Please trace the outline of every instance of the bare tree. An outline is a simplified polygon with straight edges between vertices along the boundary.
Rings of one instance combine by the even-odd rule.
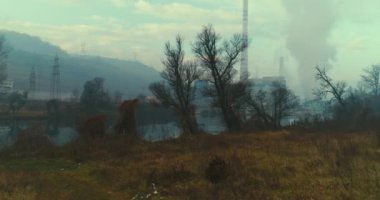
[[[7,59],[8,53],[5,48],[5,40],[3,36],[0,36],[0,83],[5,80],[6,80],[7,76],[6,70],[7,66]]]
[[[281,126],[281,119],[282,119],[287,116],[291,115],[291,113],[295,107],[296,108],[299,104],[299,100],[298,99],[293,92],[286,88],[284,85],[276,83],[272,83],[274,84],[274,88],[271,93],[273,105],[273,110],[272,119],[274,120],[274,124],[276,128],[282,127]]]
[[[274,127],[274,120],[269,111],[269,102],[270,102],[268,98],[267,92],[261,89],[256,92],[256,93],[251,96],[251,95],[248,96],[247,101],[248,106],[252,108],[253,110],[253,115],[254,117],[259,119],[263,123],[266,128],[270,127]]]
[[[379,94],[380,80],[380,65],[372,65],[371,67],[364,70],[364,74],[362,75],[362,79],[365,85],[370,89],[373,94],[373,95],[377,96]]]
[[[322,97],[320,98],[325,98],[329,95],[333,95],[332,96],[331,100],[335,99],[341,106],[345,106],[345,101],[344,96],[347,90],[347,86],[345,82],[337,82],[335,83],[328,75],[325,68],[320,68],[318,65],[316,68],[317,71],[316,78],[320,83],[320,88],[316,91],[316,95]]]
[[[273,82],[272,89],[267,91],[263,90],[259,90],[253,95],[248,99],[248,105],[253,108],[254,116],[260,119],[264,123],[266,128],[270,127],[277,128],[281,127],[281,119],[287,116],[290,116],[294,110],[299,104],[299,100],[295,94],[284,85],[276,82]]]
[[[176,45],[174,48],[168,41],[165,46],[165,59],[163,62],[165,68],[161,75],[165,82],[157,82],[150,85],[151,92],[165,105],[172,106],[180,117],[180,121],[184,134],[195,134],[199,132],[195,117],[195,107],[193,104],[195,94],[194,81],[198,79],[201,74],[195,62],[184,62],[183,40],[180,36],[176,36]]]
[[[215,32],[212,26],[208,25],[203,27],[203,30],[199,33],[193,46],[193,50],[196,56],[200,61],[207,74],[207,80],[213,84],[213,88],[215,91],[213,92],[216,105],[221,109],[224,121],[227,127],[228,131],[233,132],[239,131],[241,127],[236,118],[238,116],[237,111],[233,109],[235,101],[236,100],[245,95],[245,93],[239,93],[240,95],[235,94],[233,78],[236,74],[236,71],[233,66],[239,61],[239,56],[246,47],[243,37],[240,35],[234,35],[229,41],[225,41],[221,46],[220,42],[220,37]]]

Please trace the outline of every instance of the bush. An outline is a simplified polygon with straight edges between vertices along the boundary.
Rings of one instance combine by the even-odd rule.
[[[217,156],[215,156],[215,157],[211,159],[205,171],[205,175],[207,179],[211,182],[215,184],[220,182],[224,180],[228,177],[230,173],[229,172],[228,166],[225,160]]]
[[[159,172],[157,169],[153,169],[150,173],[148,177],[147,184],[153,184],[151,183],[167,186],[174,184],[172,183],[183,182],[187,180],[190,180],[193,175],[193,173],[187,169],[186,169],[184,164],[179,162],[180,163],[176,163],[163,171]]]
[[[54,146],[49,140],[47,136],[44,133],[44,129],[41,125],[37,125],[27,129],[23,131],[18,135],[15,143],[14,146],[15,149],[22,152],[37,152],[45,150],[50,148]]]

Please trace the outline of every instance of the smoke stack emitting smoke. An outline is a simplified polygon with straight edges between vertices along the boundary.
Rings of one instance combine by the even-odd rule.
[[[311,97],[312,90],[317,85],[314,77],[316,65],[320,65],[323,67],[327,67],[330,61],[335,59],[336,48],[328,44],[328,39],[336,21],[336,17],[333,8],[333,4],[331,0],[283,0],[284,6],[288,12],[290,20],[287,32],[287,47],[293,57],[296,61],[298,66],[298,73],[300,90],[305,97]]]

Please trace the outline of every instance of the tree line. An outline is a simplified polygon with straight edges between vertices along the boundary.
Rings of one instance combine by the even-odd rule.
[[[294,116],[305,110],[311,101],[303,102],[284,84],[280,82],[273,82],[269,89],[262,88],[254,89],[256,83],[245,80],[236,79],[237,71],[234,66],[240,61],[241,54],[247,47],[242,35],[236,34],[227,40],[222,38],[215,30],[212,25],[206,25],[197,35],[191,46],[193,60],[187,58],[184,49],[184,38],[177,34],[173,44],[168,41],[164,47],[164,58],[162,62],[165,68],[161,73],[162,81],[150,84],[149,89],[159,102],[159,104],[172,109],[175,113],[183,133],[187,135],[199,134],[203,131],[197,124],[196,113],[198,108],[195,103],[195,94],[200,92],[205,99],[210,99],[209,106],[218,109],[227,132],[231,133],[261,129],[275,129],[282,128],[281,120],[288,116]],[[321,65],[315,68],[315,77],[319,84],[314,92],[319,109],[325,111],[320,114],[313,113],[303,114],[296,124],[302,127],[308,126],[329,127],[344,127],[348,124],[353,127],[369,128],[377,125],[376,121],[380,118],[380,102],[379,98],[380,72],[380,65],[373,65],[363,71],[360,82],[357,87],[349,87],[345,81],[335,81]],[[77,90],[73,91],[73,96],[78,99],[84,110],[96,112],[100,109],[119,104],[122,99],[122,94],[116,91],[112,97],[104,87],[104,78],[97,77],[84,83],[82,94]],[[8,53],[5,48],[4,38],[0,37],[0,83],[7,78],[6,71]],[[12,112],[16,112],[26,103],[27,93],[14,93],[9,96],[9,102]],[[207,81],[208,85],[200,90],[195,83],[199,80]],[[145,104],[144,112],[153,109],[152,105]],[[169,112],[165,111],[167,120],[172,119]]]
[[[242,35],[236,34],[232,36],[229,40],[224,40],[219,36],[211,25],[203,27],[202,31],[198,33],[195,40],[192,45],[192,51],[196,59],[193,61],[185,61],[185,54],[183,48],[183,38],[178,35],[173,46],[170,42],[166,42],[164,51],[165,57],[163,63],[165,68],[161,73],[163,81],[150,84],[150,90],[157,99],[163,104],[174,108],[179,118],[179,122],[185,134],[196,134],[201,132],[196,122],[195,113],[196,106],[194,102],[195,98],[195,81],[201,79],[206,81],[211,85],[200,92],[206,97],[211,97],[210,106],[214,106],[220,110],[223,121],[228,132],[239,132],[245,129],[250,122],[256,118],[261,122],[263,126],[273,128],[280,127],[280,122],[282,118],[290,113],[298,104],[298,99],[285,85],[275,82],[272,91],[259,90],[252,96],[251,83],[246,80],[236,80],[237,71],[234,67],[239,61],[242,53],[247,47]]]
[[[354,128],[371,128],[376,125],[376,120],[380,119],[380,98],[379,94],[380,76],[380,65],[374,65],[364,70],[358,88],[348,87],[345,82],[332,80],[326,69],[320,66],[315,67],[315,77],[319,84],[314,90],[315,97],[314,101],[319,105],[319,110],[326,109],[321,114],[311,113],[307,111],[301,115],[301,111],[308,110],[307,106],[311,101],[302,103],[296,95],[281,82],[273,82],[270,89],[261,88],[253,90],[255,83],[236,79],[236,71],[234,67],[238,62],[243,51],[247,48],[246,43],[241,35],[236,34],[228,40],[224,40],[217,34],[212,26],[208,25],[203,27],[200,33],[198,33],[192,45],[192,52],[196,59],[192,61],[186,60],[183,44],[183,38],[177,34],[174,45],[168,41],[165,45],[163,63],[165,67],[161,74],[163,81],[150,84],[150,90],[157,99],[164,105],[170,106],[176,111],[183,133],[190,135],[202,132],[197,125],[195,112],[197,108],[194,102],[196,88],[194,82],[199,79],[207,81],[211,85],[200,92],[206,97],[211,97],[210,106],[215,107],[221,111],[221,117],[227,132],[231,133],[259,129],[277,129],[282,127],[281,120],[288,116],[300,116],[294,127],[329,127],[346,128],[348,123]]]

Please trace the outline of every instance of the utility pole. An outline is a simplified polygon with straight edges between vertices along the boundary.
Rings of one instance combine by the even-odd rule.
[[[32,70],[30,74],[29,81],[29,95],[31,98],[35,98],[36,82],[36,76],[35,69],[36,68],[32,67]]]
[[[60,67],[59,63],[59,59],[58,55],[56,55],[54,60],[52,76],[51,84],[50,97],[52,99],[60,99],[60,72],[59,67]]]

